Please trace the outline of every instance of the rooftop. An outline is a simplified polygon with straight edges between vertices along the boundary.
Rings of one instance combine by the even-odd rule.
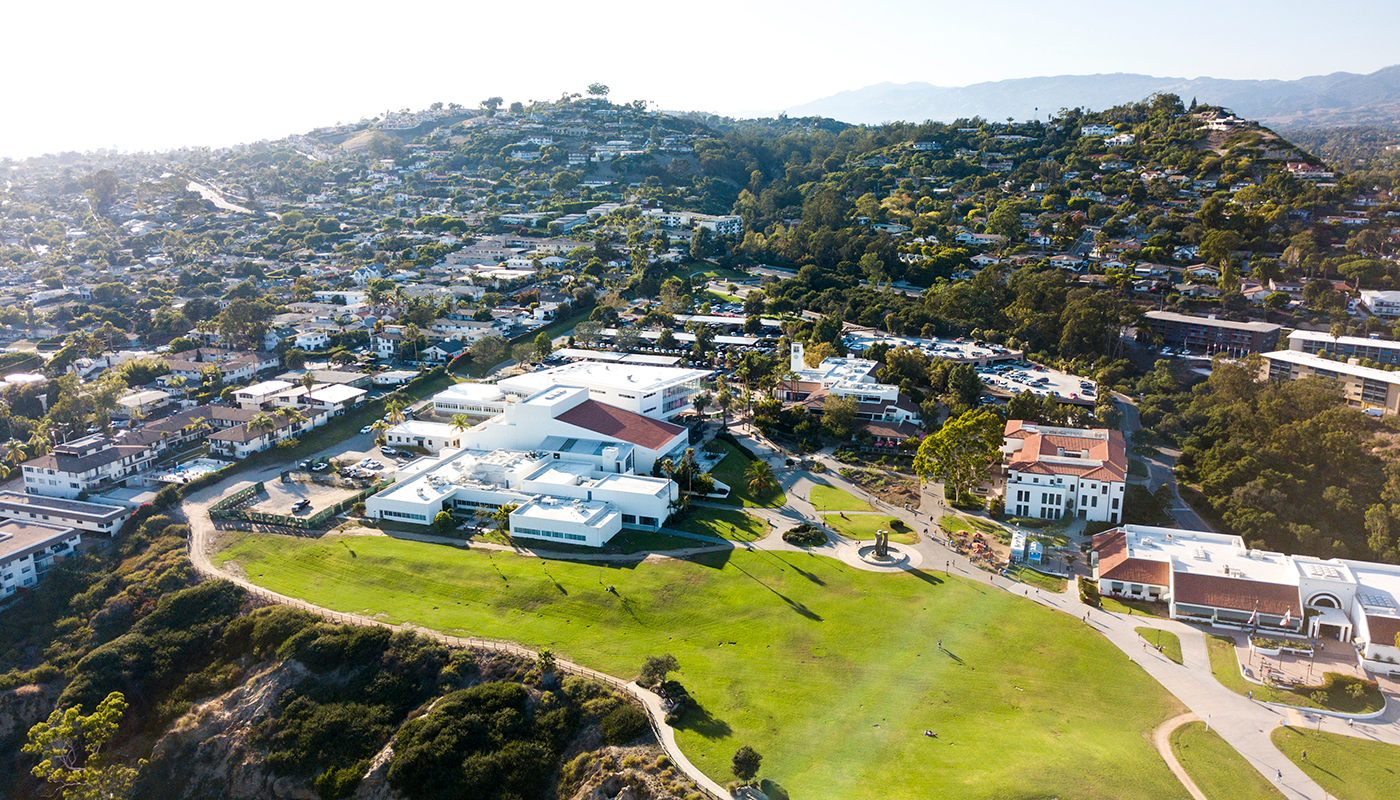
[[[78,533],[72,528],[3,518],[0,522],[0,562],[28,555]]]
[[[0,491],[0,507],[14,510],[40,514],[47,513],[99,522],[112,521],[129,513],[125,507],[57,498],[12,491]]]
[[[616,438],[650,450],[662,450],[676,437],[685,433],[685,428],[598,402],[590,399],[576,405],[556,417],[559,421],[612,438]]]
[[[1400,384],[1400,373],[1320,357],[1316,355],[1292,350],[1284,350],[1261,353],[1265,358],[1306,367],[1315,370],[1324,370],[1392,384]]]
[[[569,364],[502,380],[499,384],[505,390],[523,394],[533,393],[553,385],[572,385],[606,389],[634,390],[638,392],[652,392],[670,386],[704,379],[710,375],[710,371],[622,362],[578,361]]]
[[[1149,311],[1144,315],[1149,319],[1154,319],[1166,322],[1176,322],[1186,324],[1203,324],[1215,327],[1256,332],[1271,332],[1281,330],[1282,326],[1277,324],[1254,321],[1243,322],[1209,317],[1196,316],[1164,311]]]
[[[533,519],[548,520],[558,522],[570,522],[597,528],[604,528],[611,519],[619,513],[610,503],[599,501],[591,501],[545,497],[538,497],[519,507],[510,514],[514,525],[515,520],[526,521]]]

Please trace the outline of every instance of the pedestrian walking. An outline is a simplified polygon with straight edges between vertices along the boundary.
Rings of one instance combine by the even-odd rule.
[[[1354,719],[1349,719],[1348,722],[1348,727],[1350,728],[1354,728]]]
[[[1253,693],[1252,690],[1248,690],[1248,699],[1252,701],[1253,697]]]
[[[1282,780],[1282,776],[1281,769],[1277,771],[1277,778],[1280,782]]]
[[[937,645],[938,649],[942,650],[943,648],[942,649],[941,639],[937,640]]]
[[[1305,761],[1307,760],[1307,755],[1306,750],[1302,750],[1301,753],[1301,759]]]

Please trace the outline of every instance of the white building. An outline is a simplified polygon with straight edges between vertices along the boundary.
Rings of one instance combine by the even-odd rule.
[[[1097,124],[1099,125],[1086,125],[1081,127],[1081,136],[1113,136],[1116,132],[1116,128],[1111,125]]]
[[[131,516],[131,509],[121,506],[54,498],[9,491],[0,491],[0,517],[31,523],[75,528],[84,531],[103,534],[109,537],[114,536]]]
[[[669,516],[680,491],[672,480],[644,476],[659,457],[681,458],[688,441],[686,429],[592,401],[584,388],[558,386],[509,406],[501,415],[459,434],[462,449],[445,449],[435,458],[424,458],[402,467],[397,474],[399,484],[366,500],[368,515],[428,525],[440,511],[464,513],[488,511],[516,504],[512,517],[512,535],[553,539],[601,547],[624,526],[657,530]]]
[[[213,433],[208,438],[211,453],[241,460],[255,453],[267,450],[282,442],[324,425],[330,420],[330,413],[318,408],[299,409],[306,419],[295,421],[274,412],[262,412],[268,415],[270,428],[254,427],[251,420]]]
[[[296,334],[293,341],[295,347],[304,350],[317,351],[329,347],[331,341],[329,336],[324,330],[309,330]]]
[[[0,521],[0,598],[8,598],[19,590],[34,587],[57,559],[66,558],[81,541],[81,536],[74,528],[5,519]]]
[[[497,385],[504,394],[521,398],[531,396],[551,386],[576,386],[588,389],[591,397],[600,402],[655,419],[668,420],[693,409],[691,398],[701,390],[701,382],[713,373],[704,370],[625,363],[581,361],[500,380]]]
[[[128,478],[146,469],[156,458],[155,450],[145,445],[123,445],[103,434],[94,434],[54,446],[50,453],[27,461],[22,465],[25,493],[74,499],[80,495],[124,484]]]
[[[1003,452],[1007,459],[1007,478],[1005,490],[1005,509],[1012,516],[1056,520],[1067,514],[1074,514],[1080,519],[1116,523],[1122,520],[1127,474],[1126,446],[1121,432],[1115,430],[1065,428],[1028,424],[1020,420],[1009,420],[1006,424]]]
[[[388,429],[385,433],[385,442],[392,446],[405,447],[410,446],[424,448],[435,455],[447,448],[461,448],[461,437],[463,430],[451,424],[416,420],[408,420]]]
[[[443,416],[465,415],[475,417],[493,417],[504,412],[505,408],[515,399],[508,400],[504,391],[495,384],[473,383],[457,383],[436,394],[432,399],[434,413]]]
[[[889,403],[899,400],[899,386],[881,383],[873,376],[880,364],[873,360],[850,357],[830,357],[825,359],[815,368],[806,367],[804,344],[795,341],[791,346],[790,369],[797,378],[779,384],[777,390],[782,400],[794,400],[799,398],[786,396],[795,393],[811,394],[813,385],[825,389],[828,394],[856,399],[860,403]]]
[[[1172,618],[1283,635],[1336,638],[1356,644],[1364,670],[1400,675],[1400,648],[1396,648],[1396,635],[1400,633],[1400,566],[1342,559],[1322,559],[1249,549],[1240,537],[1210,532],[1127,525],[1095,536],[1091,563],[1102,594],[1168,602]]]
[[[1392,290],[1361,290],[1359,293],[1362,306],[1373,315],[1385,317],[1395,317],[1400,316],[1400,291]]]

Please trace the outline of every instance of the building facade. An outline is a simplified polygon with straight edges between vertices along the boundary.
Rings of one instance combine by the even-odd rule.
[[[1294,350],[1265,352],[1260,378],[1275,381],[1300,379],[1314,377],[1336,382],[1350,406],[1376,415],[1394,415],[1400,412],[1400,373],[1359,365],[1356,358],[1339,361]]]
[[[1281,329],[1280,325],[1262,322],[1241,322],[1162,311],[1150,311],[1145,314],[1146,322],[1152,333],[1168,346],[1184,347],[1207,352],[1218,351],[1237,354],[1272,351],[1278,346]]]
[[[1117,523],[1123,518],[1127,473],[1126,448],[1122,433],[1116,430],[1064,428],[1031,424],[1017,419],[1006,422],[1003,451],[1006,467],[1005,510],[1013,516],[1041,519],[1059,519],[1067,515],[1090,521]]]
[[[0,522],[0,598],[7,598],[21,590],[35,587],[55,561],[70,556],[81,541],[81,535],[73,528],[3,518]]]

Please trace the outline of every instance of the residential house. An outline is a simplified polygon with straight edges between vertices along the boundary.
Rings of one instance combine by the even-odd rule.
[[[14,519],[2,519],[0,523],[0,598],[8,598],[21,590],[34,588],[56,561],[71,555],[81,540],[81,535],[72,527],[42,524]]]

